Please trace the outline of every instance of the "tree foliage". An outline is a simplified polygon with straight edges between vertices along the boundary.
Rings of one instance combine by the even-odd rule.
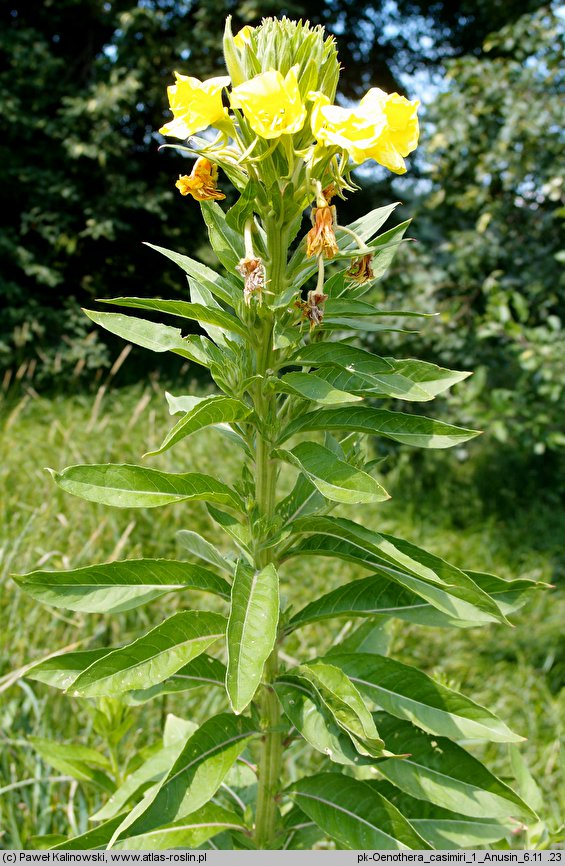
[[[154,133],[164,117],[163,87],[174,68],[186,69],[187,59],[202,78],[217,72],[221,36],[217,23],[230,11],[238,24],[257,23],[262,15],[287,13],[321,23],[338,37],[349,96],[370,84],[403,91],[410,75],[418,71],[441,72],[444,57],[471,53],[480,56],[482,39],[505,22],[539,5],[531,0],[512,3],[454,4],[425,0],[399,0],[393,8],[389,3],[310,2],[291,3],[269,0],[260,4],[226,2],[189,3],[159,0],[137,3],[132,0],[98,0],[30,3],[8,0],[0,8],[2,61],[0,65],[0,111],[5,129],[0,151],[3,180],[0,303],[4,311],[0,328],[0,368],[13,367],[25,359],[40,360],[35,379],[46,381],[78,364],[94,368],[105,362],[105,350],[77,313],[75,299],[84,302],[101,294],[146,294],[159,281],[163,294],[180,292],[171,270],[159,276],[154,258],[140,247],[141,240],[160,236],[164,244],[198,253],[202,230],[172,186],[179,169],[168,151],[157,152],[162,139]],[[369,209],[371,192],[365,192],[359,203]]]
[[[448,88],[428,105],[427,176],[432,190],[423,197],[418,222],[423,243],[411,251],[413,283],[399,279],[397,286],[404,297],[407,290],[414,296],[414,303],[433,297],[442,317],[424,331],[430,355],[441,363],[462,365],[465,369],[480,368],[465,400],[470,411],[482,413],[481,421],[501,442],[512,442],[513,447],[538,452],[563,447],[565,360],[563,329],[565,286],[563,278],[562,223],[564,215],[562,156],[563,147],[563,21],[549,6],[522,18],[486,39],[481,56],[465,56],[448,63]]]

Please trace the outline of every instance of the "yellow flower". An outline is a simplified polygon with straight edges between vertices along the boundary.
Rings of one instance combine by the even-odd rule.
[[[350,109],[330,104],[329,98],[320,92],[310,93],[310,98],[314,100],[311,119],[313,133],[318,142],[327,146],[337,146],[347,151],[354,162],[358,164],[366,160],[368,149],[373,146],[385,128],[386,119],[383,111],[366,113],[357,108]]]
[[[354,163],[359,164],[371,158],[399,175],[406,171],[404,158],[417,147],[419,131],[417,112],[419,100],[410,101],[396,93],[388,94],[377,88],[371,88],[357,107],[350,109],[332,105],[324,94],[318,92],[310,94],[313,104],[311,120],[313,133],[319,143],[342,148],[348,152]]]
[[[296,73],[297,67],[293,67],[284,78],[278,70],[269,70],[234,88],[231,95],[231,107],[242,109],[251,127],[256,134],[265,139],[273,139],[285,134],[297,133],[303,126],[306,116],[306,110],[301,100]]]
[[[396,93],[387,94],[378,88],[371,88],[361,101],[360,109],[368,114],[383,112],[386,118],[386,127],[374,146],[370,148],[366,158],[371,158],[395,173],[402,174],[407,170],[403,158],[416,149],[419,137],[419,126],[417,111],[420,104],[418,100],[411,101]]]
[[[202,157],[197,159],[190,175],[180,176],[175,185],[184,196],[190,194],[195,199],[199,201],[210,200],[220,200],[225,199],[225,195],[218,189],[216,185],[218,174],[218,168],[207,159]]]
[[[335,207],[327,205],[312,209],[313,228],[307,233],[307,256],[311,257],[313,256],[324,255],[328,258],[333,258],[339,251],[334,232],[335,214]]]
[[[222,103],[221,90],[229,84],[230,79],[226,76],[215,77],[202,82],[195,78],[183,75],[175,72],[176,84],[167,88],[170,108],[173,113],[174,119],[159,130],[161,134],[184,139],[223,120],[227,117],[227,112]]]
[[[235,45],[238,50],[242,51],[245,45],[249,45],[250,41],[251,33],[256,28],[246,25],[235,35],[234,40]]]

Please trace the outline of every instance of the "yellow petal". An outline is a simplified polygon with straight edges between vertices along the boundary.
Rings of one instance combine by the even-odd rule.
[[[231,106],[242,110],[251,127],[256,134],[265,139],[273,139],[285,134],[293,134],[302,128],[306,115],[306,110],[301,100],[295,67],[284,78],[278,70],[269,70],[234,88],[231,94]]]
[[[227,116],[227,110],[223,107],[221,93],[223,88],[229,84],[229,76],[215,77],[202,82],[198,79],[175,72],[176,84],[167,88],[169,103],[174,119],[160,129],[160,133],[184,139],[221,121]]]

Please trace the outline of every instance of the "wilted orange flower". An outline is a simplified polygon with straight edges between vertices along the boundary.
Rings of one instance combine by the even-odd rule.
[[[334,232],[335,210],[333,206],[325,205],[317,208],[313,208],[312,213],[313,228],[308,232],[307,239],[307,256],[316,256],[321,254],[328,258],[333,258],[339,251]]]
[[[361,285],[374,279],[374,274],[371,266],[373,257],[373,254],[369,253],[357,258],[351,262],[351,264],[346,273],[346,278],[350,281],[355,282]]]
[[[218,175],[218,168],[206,158],[202,157],[197,159],[190,175],[180,176],[175,185],[180,191],[183,196],[190,195],[195,199],[199,201],[210,200],[220,200],[225,199],[225,195],[216,186]]]
[[[251,304],[251,299],[255,294],[261,300],[263,290],[265,286],[265,271],[263,263],[260,258],[255,258],[250,257],[241,259],[236,267],[239,272],[244,278],[244,300],[247,306]]]

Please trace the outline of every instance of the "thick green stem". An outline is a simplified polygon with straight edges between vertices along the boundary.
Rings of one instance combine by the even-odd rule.
[[[276,646],[265,665],[263,680],[258,698],[260,718],[263,731],[258,767],[258,787],[255,822],[255,844],[262,849],[273,848],[278,831],[278,796],[281,786],[282,760],[282,734],[280,730],[281,714],[280,706],[272,685],[278,674],[278,650]],[[266,389],[264,380],[259,382],[255,403],[256,411],[260,419],[260,428],[257,432],[255,461],[256,481],[256,498],[260,518],[267,525],[274,512],[276,497],[276,465],[270,454],[271,446],[269,439],[265,434],[276,422],[275,396]],[[287,254],[286,239],[277,224],[267,225],[267,242],[270,258],[267,264],[268,290],[277,294],[283,289]],[[273,334],[273,317],[265,319],[257,361],[257,373],[264,377],[271,366]],[[256,567],[261,570],[273,560],[272,547],[259,545],[256,551]]]

